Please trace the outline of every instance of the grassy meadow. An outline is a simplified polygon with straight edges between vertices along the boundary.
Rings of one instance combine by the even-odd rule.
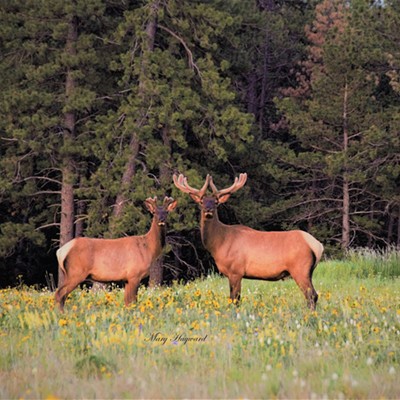
[[[292,280],[277,282],[243,281],[241,306],[237,307],[228,301],[228,282],[226,278],[213,276],[184,285],[180,284],[151,290],[140,288],[138,303],[128,308],[123,307],[123,292],[120,288],[102,293],[76,289],[67,300],[64,313],[60,314],[54,307],[53,293],[24,287],[0,290],[0,399],[123,398],[333,398],[337,399],[400,398],[400,253],[393,251],[384,255],[365,251],[351,253],[345,261],[325,261],[318,266],[314,275],[314,283],[320,297],[316,312],[308,311],[304,297]]]

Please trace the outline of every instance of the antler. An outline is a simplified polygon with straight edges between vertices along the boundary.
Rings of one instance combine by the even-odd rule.
[[[227,188],[220,190],[218,190],[213,182],[213,180],[211,176],[210,178],[210,185],[214,195],[218,197],[222,196],[226,194],[231,194],[243,187],[246,182],[247,178],[247,173],[241,173],[238,178],[237,176],[234,181],[233,185]]]
[[[163,206],[166,207],[170,204],[174,202],[175,201],[172,197],[168,197],[166,196],[163,201]]]
[[[150,197],[145,200],[146,202],[150,203],[155,206],[157,203],[157,196],[153,196],[155,197],[153,198]]]
[[[149,211],[150,211],[153,215],[156,210],[157,206],[157,198],[156,196],[153,198],[150,197],[145,200],[144,203]]]
[[[183,192],[188,193],[197,197],[201,199],[203,197],[206,192],[210,179],[210,175],[207,175],[205,182],[202,188],[200,189],[196,189],[189,186],[187,182],[187,178],[182,174],[178,176],[174,173],[173,178],[173,179],[175,186]]]

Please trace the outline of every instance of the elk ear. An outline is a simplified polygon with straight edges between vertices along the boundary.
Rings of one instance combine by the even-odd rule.
[[[149,198],[147,199],[146,199],[144,203],[147,209],[153,214],[154,214],[156,210],[155,206],[155,202],[154,199]]]
[[[176,207],[178,202],[176,201],[178,200],[174,200],[173,202],[168,205],[167,210],[169,212],[173,211]]]
[[[220,195],[222,196],[218,197],[218,204],[220,204],[224,203],[230,198],[231,194],[229,192],[228,194]]]

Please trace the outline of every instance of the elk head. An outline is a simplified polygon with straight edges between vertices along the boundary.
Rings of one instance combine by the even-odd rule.
[[[245,172],[235,179],[234,184],[225,189],[219,190],[216,187],[211,176],[207,175],[204,185],[201,189],[196,189],[189,186],[187,182],[187,178],[180,174],[179,176],[175,175],[172,177],[177,188],[183,192],[188,193],[193,200],[200,206],[203,215],[205,219],[213,219],[216,210],[219,205],[226,202],[232,194],[245,185],[247,178],[247,174]],[[206,192],[209,184],[212,191],[212,195],[207,196]]]
[[[177,201],[170,197],[165,197],[162,205],[157,205],[157,197],[153,197],[155,198],[150,198],[146,199],[144,203],[146,207],[154,217],[156,222],[158,226],[165,226],[166,220],[169,212],[173,211],[176,207]]]

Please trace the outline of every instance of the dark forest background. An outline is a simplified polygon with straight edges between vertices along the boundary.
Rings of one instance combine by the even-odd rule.
[[[195,277],[212,269],[212,261],[201,245],[196,205],[172,185],[172,173],[184,173],[192,186],[199,187],[209,172],[218,187],[229,186],[240,172],[248,172],[248,184],[220,209],[221,219],[227,223],[242,223],[261,230],[305,229],[325,244],[327,256],[338,256],[350,248],[400,246],[400,2],[396,0],[210,0],[206,1],[160,0],[135,1],[97,0],[8,0],[0,3],[0,287],[23,283],[46,283],[45,274],[57,274],[55,249],[77,236],[112,237],[146,233],[151,219],[142,204],[147,197],[169,195],[179,200],[178,210],[170,215],[167,253],[163,271],[160,265],[152,273],[152,283]]]

